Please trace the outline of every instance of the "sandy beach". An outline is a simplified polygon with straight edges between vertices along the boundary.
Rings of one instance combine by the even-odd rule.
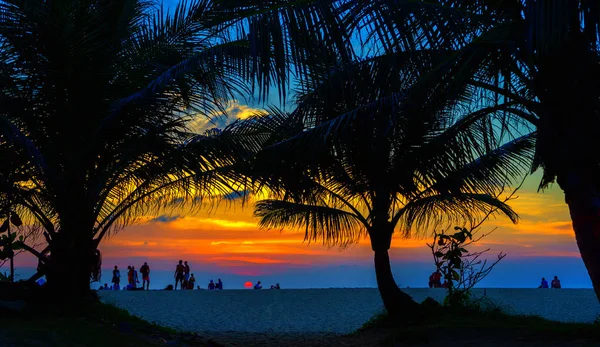
[[[151,322],[185,331],[204,333],[273,333],[277,334],[294,333],[349,333],[360,327],[374,315],[382,311],[383,307],[377,289],[359,288],[353,289],[333,288],[329,289],[252,290],[198,291],[99,291],[101,300],[127,310],[132,314]],[[600,310],[600,306],[592,289],[485,289],[485,295],[510,314],[537,315],[548,319],[566,322],[593,322]],[[419,302],[429,296],[442,301],[446,291],[439,289],[403,289]],[[483,297],[484,289],[474,289],[474,298]]]

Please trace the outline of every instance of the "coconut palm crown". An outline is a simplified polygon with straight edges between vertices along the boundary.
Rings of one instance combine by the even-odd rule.
[[[327,69],[327,73],[314,73],[315,77],[300,90],[296,109],[290,113],[275,112],[234,125],[239,131],[255,135],[264,147],[255,157],[252,172],[257,182],[272,194],[269,198],[256,203],[255,212],[261,226],[267,228],[301,228],[305,230],[305,241],[344,247],[368,236],[375,255],[375,264],[378,286],[386,309],[396,316],[415,305],[409,296],[399,290],[392,275],[388,252],[395,231],[409,237],[413,231],[426,232],[435,227],[467,223],[492,209],[516,222],[518,217],[512,209],[497,198],[505,184],[522,175],[533,155],[534,134],[507,141],[500,141],[494,120],[502,109],[511,105],[494,103],[472,106],[476,93],[468,79],[432,79],[449,53],[425,50],[387,54]]]
[[[225,134],[217,132],[198,134],[189,130],[195,119],[223,113],[229,100],[240,93],[246,93],[256,70],[251,68],[253,59],[247,39],[230,39],[220,31],[211,12],[213,3],[209,0],[183,1],[170,13],[155,3],[134,0],[82,1],[7,0],[0,3],[0,147],[20,157],[14,161],[26,166],[27,180],[13,196],[45,229],[48,247],[37,254],[47,278],[49,288],[68,298],[89,292],[90,271],[98,264],[97,246],[106,236],[139,217],[177,204],[194,203],[231,192],[231,178],[226,169],[233,162],[228,146],[219,140]],[[17,168],[13,166],[1,169],[0,177],[15,180],[3,174]],[[268,71],[269,63],[256,65]]]

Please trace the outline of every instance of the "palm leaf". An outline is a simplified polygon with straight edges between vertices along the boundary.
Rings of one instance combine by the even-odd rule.
[[[453,225],[461,225],[476,220],[477,214],[484,215],[492,211],[496,211],[506,216],[515,223],[518,221],[518,215],[514,212],[510,206],[493,196],[485,194],[474,194],[462,193],[460,194],[438,194],[420,198],[409,203],[399,210],[393,218],[394,222],[397,222],[397,226],[405,236],[409,236],[413,229],[418,233],[422,233],[430,231],[432,227],[450,227]]]
[[[310,242],[322,241],[323,245],[345,247],[350,244],[355,243],[366,236],[366,229],[355,214],[342,210],[322,205],[311,205],[280,200],[263,200],[256,203],[254,213],[259,219],[259,226],[263,228],[305,228],[305,241]]]

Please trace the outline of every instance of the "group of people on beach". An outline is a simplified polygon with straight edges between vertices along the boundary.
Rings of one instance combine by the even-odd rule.
[[[443,284],[441,281],[442,275],[438,269],[429,276],[429,288],[448,288],[448,283],[446,279]],[[545,278],[542,278],[541,283],[538,288],[553,288],[558,289],[562,288],[561,283],[557,276],[554,276],[554,278],[549,285]]]
[[[143,262],[145,263],[140,267],[140,272],[142,276],[142,284],[141,288],[137,286],[140,283],[138,273],[134,266],[131,265],[127,266],[127,283],[124,289],[131,290],[148,290],[150,283],[150,268],[147,262]],[[106,282],[104,286],[99,288],[99,290],[121,290],[121,274],[119,268],[115,265],[112,274],[111,284],[110,288]]]
[[[217,283],[214,283],[212,279],[211,279],[208,285],[208,290],[223,290],[223,284],[221,279],[218,279]]]
[[[122,289],[133,290],[148,290],[150,283],[150,268],[146,261],[140,268],[140,272],[142,275],[142,286],[138,287],[139,282],[140,284],[138,273],[134,266],[127,266],[127,285]],[[119,268],[115,265],[112,273],[112,277],[111,281],[112,285],[109,287],[107,283],[100,287],[99,290],[121,290],[121,274]]]
[[[563,287],[561,287],[561,283],[557,276],[554,276],[554,278],[551,282],[550,287],[551,288],[559,289]],[[543,279],[542,277],[540,286],[537,288],[549,288],[549,287],[548,283],[544,277]]]
[[[196,280],[193,274],[190,273],[190,267],[187,261],[180,260],[176,266],[175,273],[174,272],[175,284],[174,289],[176,290],[179,283],[181,290],[193,290]]]
[[[174,273],[175,283],[174,287],[170,285],[164,289],[171,290],[177,290],[178,283],[180,285],[180,289],[185,290],[193,290],[195,285],[196,281],[194,274],[190,273],[190,267],[187,261],[179,260]],[[211,279],[208,285],[208,290],[223,290],[223,283],[220,278],[216,283]],[[200,286],[196,286],[198,290],[201,289]]]
[[[196,281],[193,273],[191,273],[189,265],[187,261],[179,260],[174,273],[175,285],[168,285],[164,290],[177,290],[178,286],[182,290],[194,290]],[[138,288],[139,282],[138,271],[131,265],[127,267],[127,285],[122,289],[131,290],[149,290],[150,280],[150,268],[147,262],[144,262],[139,271],[142,276],[142,286]],[[97,290],[121,290],[121,274],[119,268],[115,264],[112,274],[112,284],[109,288],[107,282]],[[220,277],[216,283],[211,279],[207,288],[209,290],[223,290],[223,283]],[[253,289],[262,289],[261,281],[258,281]],[[279,282],[275,285],[271,285],[271,289],[280,289]],[[199,285],[196,289],[201,289]]]

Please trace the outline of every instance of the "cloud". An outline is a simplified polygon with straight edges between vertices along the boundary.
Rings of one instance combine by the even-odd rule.
[[[241,199],[248,196],[250,193],[250,191],[248,190],[241,190],[243,191],[238,191],[232,192],[223,196],[223,199],[233,201],[231,200],[236,200]]]
[[[149,222],[161,223],[165,223],[172,222],[179,219],[183,218],[183,217],[178,215],[176,216],[172,216],[162,215],[151,219]]]
[[[247,105],[242,104],[237,100],[231,100],[225,109],[225,112],[210,119],[204,116],[200,115],[195,116],[193,119],[188,125],[193,132],[202,133],[207,130],[214,128],[222,129],[231,124],[237,120],[244,119],[257,114],[261,114],[266,112],[265,110],[251,107]]]
[[[278,259],[267,258],[263,257],[241,256],[231,256],[227,257],[213,257],[212,260],[219,263],[226,262],[236,262],[256,264],[275,264],[290,263],[289,261]]]

